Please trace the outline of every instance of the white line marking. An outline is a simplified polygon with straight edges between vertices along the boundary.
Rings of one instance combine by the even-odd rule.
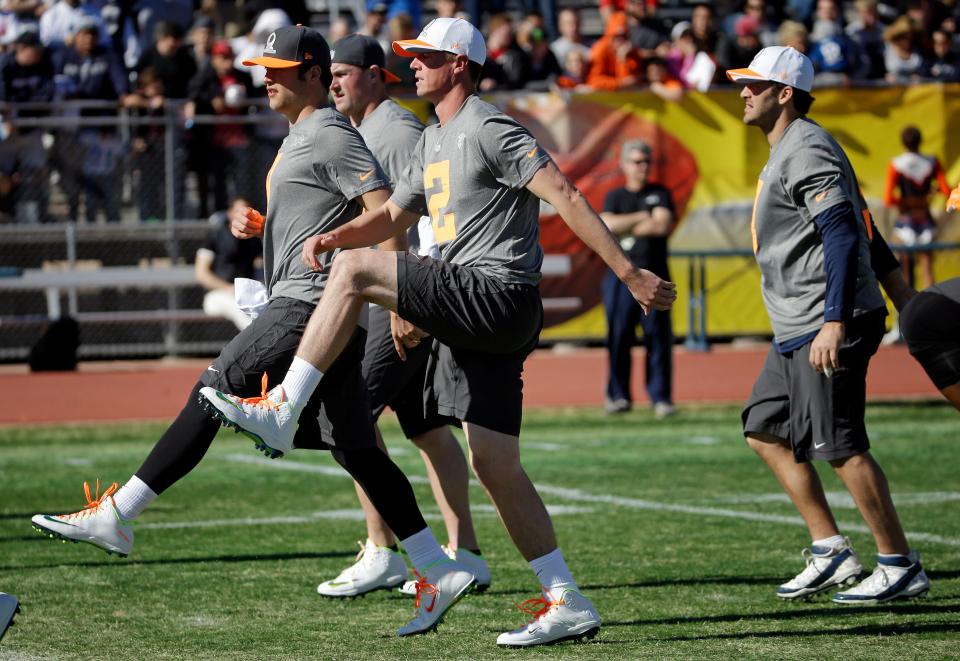
[[[567,446],[555,443],[543,442],[525,442],[520,446],[524,449],[542,450],[543,451],[552,452],[561,451],[567,449]]]
[[[897,506],[919,506],[953,502],[960,500],[960,492],[941,491],[943,492],[913,492],[893,494],[893,498]],[[719,502],[734,504],[776,503],[790,503],[789,497],[784,493],[769,493],[765,494],[747,494],[718,498]],[[826,492],[827,500],[831,507],[839,509],[856,509],[856,505],[849,493],[845,492]]]
[[[800,516],[788,516],[730,509],[675,504],[601,494],[592,494],[579,490],[540,484],[535,484],[536,489],[542,494],[547,494],[573,501],[610,504],[635,509],[653,511],[666,511],[703,516],[722,517],[770,523],[805,526],[804,522]],[[348,478],[349,476],[343,469],[296,462],[288,460],[273,460],[249,455],[231,454],[226,457],[229,461],[272,467],[276,469],[300,472],[307,472]],[[913,540],[935,543],[960,548],[960,539],[946,537],[929,533],[907,531],[906,535]],[[870,533],[869,528],[864,524],[848,522],[837,522],[843,530]],[[427,478],[420,476],[407,476],[411,483],[428,483]],[[471,486],[479,486],[475,481],[471,480]]]

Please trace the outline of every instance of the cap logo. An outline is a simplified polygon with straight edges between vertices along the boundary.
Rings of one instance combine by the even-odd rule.
[[[266,44],[263,50],[263,53],[277,54],[274,48],[274,44],[277,37],[276,32],[272,32],[269,36],[267,40]]]

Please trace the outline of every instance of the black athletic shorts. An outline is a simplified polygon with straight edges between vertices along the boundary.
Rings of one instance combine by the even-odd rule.
[[[437,414],[426,415],[424,409],[424,394],[426,370],[431,344],[428,338],[415,347],[405,349],[406,361],[401,360],[394,346],[390,324],[390,311],[379,306],[370,306],[369,325],[363,362],[363,373],[370,396],[373,418],[377,420],[387,405],[394,410],[406,438],[413,438],[431,430],[450,424],[460,425],[458,420]]]
[[[228,343],[217,358],[200,377],[203,384],[242,398],[261,394],[261,381],[264,371],[268,376],[268,389],[280,383],[286,374],[315,306],[293,298],[278,298],[271,300],[265,311]],[[376,445],[367,389],[361,370],[366,331],[358,327],[344,350],[325,374],[301,415],[294,443],[296,448],[319,449],[347,449],[371,447]]]
[[[398,256],[398,312],[400,316],[430,333],[434,338],[428,363],[424,405],[428,413],[437,413],[513,436],[519,435],[522,417],[522,370],[525,359],[536,346],[543,323],[543,308],[537,286],[506,284],[474,268],[405,253]]]
[[[960,383],[960,278],[956,278],[932,286],[914,297],[900,313],[900,328],[912,355],[922,366],[937,388],[941,389]]]
[[[866,394],[866,375],[870,359],[877,349],[884,333],[885,308],[859,316],[845,325],[846,337],[839,350],[839,367],[830,378],[815,371],[808,361],[812,342],[783,355],[772,346],[742,413],[744,435],[766,433],[790,442],[797,462],[802,463],[812,459],[835,460],[863,453],[870,447],[864,421]]]

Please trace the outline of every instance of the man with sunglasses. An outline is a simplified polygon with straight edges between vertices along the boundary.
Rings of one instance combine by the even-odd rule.
[[[605,405],[607,414],[626,413],[632,406],[631,381],[631,351],[636,339],[636,325],[643,323],[647,390],[656,418],[663,418],[674,413],[672,401],[672,324],[669,310],[651,310],[645,314],[626,286],[608,269],[602,287],[607,326],[607,345],[609,361]],[[625,185],[608,193],[601,217],[613,233],[620,237],[620,244],[635,266],[649,270],[668,281],[667,239],[674,225],[674,207],[671,194],[665,187],[649,181],[653,150],[643,140],[631,140],[622,144],[620,165],[625,178]]]
[[[811,459],[827,460],[845,485],[874,536],[878,551],[876,571],[853,587],[833,595],[834,603],[870,604],[919,596],[930,588],[917,554],[907,542],[883,471],[871,455],[864,419],[867,368],[884,332],[885,305],[871,263],[870,249],[873,225],[851,164],[840,146],[822,127],[806,117],[812,104],[813,65],[805,55],[787,46],[762,49],[747,68],[727,71],[730,80],[743,85],[743,123],[760,128],[770,145],[770,157],[759,177],[751,222],[752,245],[761,274],[761,290],[774,332],[774,342],[741,416],[747,443],[770,467],[805,521],[813,541],[810,550],[804,549],[806,569],[776,590],[782,599],[799,598],[858,581],[864,570],[849,541],[840,532]]]

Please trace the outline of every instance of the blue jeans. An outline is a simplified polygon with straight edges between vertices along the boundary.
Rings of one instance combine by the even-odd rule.
[[[632,402],[631,387],[631,350],[636,342],[636,325],[642,324],[644,332],[644,345],[646,349],[646,389],[652,403],[672,403],[672,357],[673,335],[670,311],[652,311],[645,315],[627,287],[611,272],[607,270],[602,285],[603,299],[607,323],[607,343],[609,359],[609,373],[606,391],[607,400],[625,399]]]

